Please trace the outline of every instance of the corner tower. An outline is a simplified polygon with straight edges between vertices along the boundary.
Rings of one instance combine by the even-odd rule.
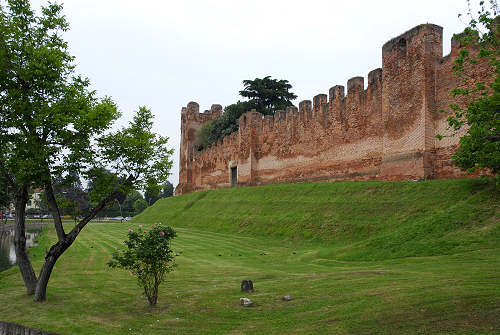
[[[432,153],[435,133],[433,122],[433,115],[436,111],[435,95],[436,67],[442,56],[442,28],[436,25],[424,24],[416,27],[386,43],[382,50],[383,75],[382,86],[383,153],[380,175],[384,179],[423,179],[432,176]]]
[[[210,110],[207,110],[203,113],[199,113],[199,104],[195,102],[188,102],[187,107],[183,107],[181,111],[181,138],[180,149],[179,172],[179,183],[175,191],[175,195],[192,192],[193,182],[192,163],[193,163],[198,144],[198,132],[206,122],[212,120],[221,115],[222,111],[222,106],[218,104],[212,105]]]

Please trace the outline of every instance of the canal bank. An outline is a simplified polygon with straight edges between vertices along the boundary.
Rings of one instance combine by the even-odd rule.
[[[15,265],[16,263],[16,256],[14,244],[14,232],[15,224],[0,224],[0,272],[5,270]],[[36,245],[38,236],[42,231],[44,226],[45,226],[51,223],[32,223],[26,224],[26,244],[28,248]]]
[[[28,335],[58,335],[58,334],[41,330],[31,328],[16,324],[0,321],[0,335],[15,335],[19,334]]]

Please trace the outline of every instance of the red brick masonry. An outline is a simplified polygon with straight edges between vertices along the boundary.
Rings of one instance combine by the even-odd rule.
[[[176,195],[207,189],[230,187],[236,182],[235,186],[307,181],[359,180],[373,179],[396,180],[463,177],[464,173],[452,165],[451,156],[458,146],[458,136],[437,140],[435,134],[448,134],[446,116],[436,111],[447,108],[454,101],[450,92],[459,82],[452,69],[453,61],[458,54],[459,42],[453,39],[450,55],[442,57],[442,27],[426,23],[416,27],[386,43],[382,49],[382,69],[375,69],[368,74],[368,86],[364,90],[364,77],[353,77],[347,83],[347,95],[344,97],[344,86],[335,86],[329,89],[329,96],[322,94],[315,96],[312,102],[308,100],[300,102],[299,108],[291,107],[284,111],[276,111],[274,116],[266,116],[253,112],[246,113],[239,119],[239,131],[228,136],[207,150],[200,152],[196,151],[197,133],[204,123],[220,115],[222,110],[221,105],[213,105],[211,110],[199,114],[199,104],[192,102],[182,109],[181,123],[180,174]],[[478,79],[487,80],[490,70],[487,66],[476,67],[469,74]]]

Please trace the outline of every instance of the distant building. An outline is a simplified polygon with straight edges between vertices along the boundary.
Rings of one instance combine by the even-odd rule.
[[[39,188],[35,188],[37,189],[34,189],[32,194],[31,194],[30,198],[27,203],[26,208],[26,210],[33,209],[38,209],[38,203],[39,203],[41,199],[41,195],[43,191],[43,190]]]
[[[30,212],[39,211],[40,211],[40,207],[39,204],[41,200],[41,195],[43,192],[43,190],[39,188],[35,188],[31,194],[29,199],[26,205],[26,211],[30,210]],[[4,214],[5,215],[15,214],[15,207],[14,203],[11,203],[8,207],[4,208],[0,208],[0,213],[4,213],[0,217],[2,219]]]

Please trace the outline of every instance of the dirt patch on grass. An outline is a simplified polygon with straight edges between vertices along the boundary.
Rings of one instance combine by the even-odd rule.
[[[328,325],[336,323],[342,321],[339,319],[328,319],[330,320],[321,321],[316,323],[316,325]]]
[[[367,270],[365,271],[361,270],[359,271],[345,272],[341,272],[342,275],[379,275],[392,274],[395,272],[383,270]]]

